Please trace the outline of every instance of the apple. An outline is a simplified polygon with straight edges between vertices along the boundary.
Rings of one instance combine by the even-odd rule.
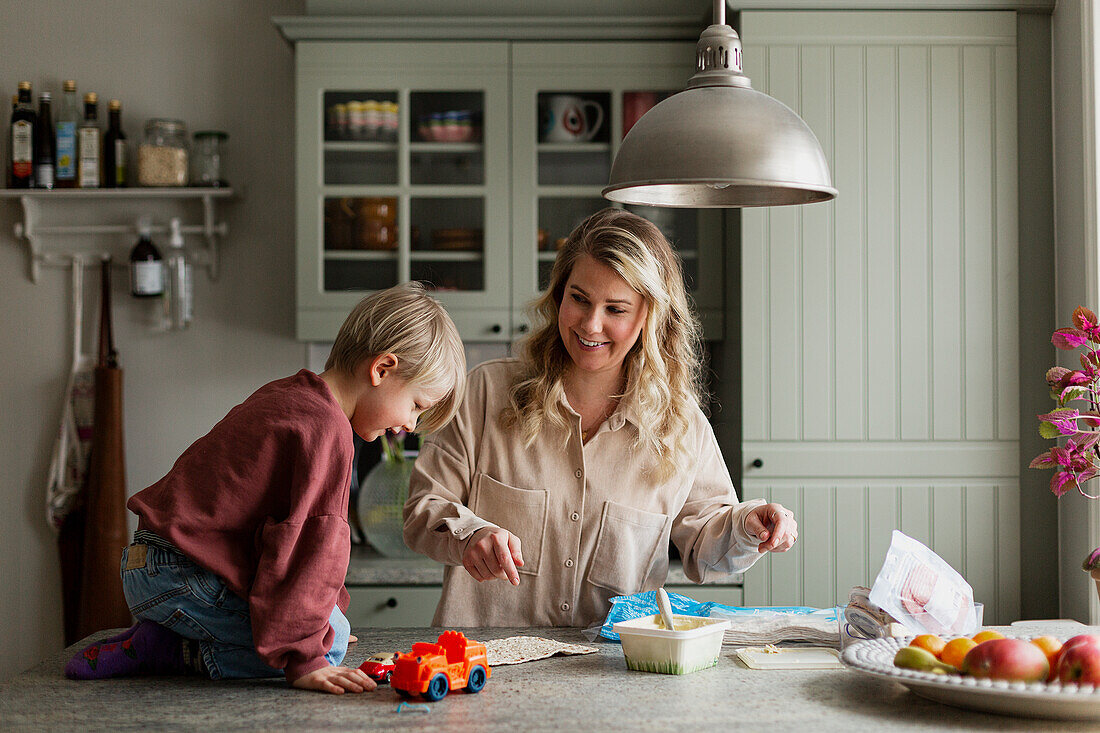
[[[1081,641],[1070,646],[1071,639],[1064,645],[1057,662],[1056,678],[1063,683],[1072,683],[1100,685],[1100,640],[1095,637],[1086,637],[1096,641]]]
[[[1046,680],[1049,670],[1049,663],[1043,651],[1029,641],[1007,638],[986,641],[971,649],[964,658],[960,670],[965,674],[978,678],[1028,682]]]
[[[1051,675],[1052,680],[1057,678],[1060,658],[1070,648],[1080,645],[1088,645],[1100,647],[1100,636],[1083,634],[1072,637],[1065,642],[1060,649],[1051,660],[1052,668]]]

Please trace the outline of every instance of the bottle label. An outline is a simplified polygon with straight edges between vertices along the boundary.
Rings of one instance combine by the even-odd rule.
[[[79,177],[78,186],[92,188],[100,186],[100,152],[99,148],[100,134],[99,128],[91,127],[79,129]]]
[[[32,134],[33,130],[31,123],[25,120],[18,120],[12,126],[12,167],[13,177],[26,178],[30,176],[32,172],[33,155]]]
[[[160,295],[164,290],[163,275],[163,261],[141,261],[131,263],[132,293],[138,296],[149,296]]]
[[[126,145],[124,140],[114,140],[114,150],[115,170],[108,173],[114,175],[114,183],[119,187],[124,186],[127,182],[127,174]]]
[[[35,178],[37,187],[42,188],[50,189],[54,187],[54,168],[52,163],[42,163],[36,166]]]
[[[71,180],[75,179],[76,124],[72,122],[58,122],[57,127],[56,152],[57,158],[57,165],[56,176],[58,180]]]

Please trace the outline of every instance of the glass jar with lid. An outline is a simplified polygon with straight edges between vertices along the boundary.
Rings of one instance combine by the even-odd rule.
[[[206,187],[225,187],[229,185],[226,179],[226,142],[228,138],[228,134],[222,131],[205,130],[194,133],[194,142],[191,158],[191,185]]]
[[[149,119],[145,124],[143,137],[138,149],[138,183],[142,186],[184,186],[188,185],[189,159],[189,144],[186,125],[178,119]]]

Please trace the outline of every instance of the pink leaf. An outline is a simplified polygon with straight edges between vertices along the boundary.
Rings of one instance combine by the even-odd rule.
[[[1095,329],[1098,323],[1096,314],[1084,306],[1079,306],[1073,311],[1072,320],[1075,327],[1083,331],[1089,331]]]
[[[1070,487],[1075,483],[1072,474],[1066,471],[1056,471],[1052,477],[1050,484],[1051,491],[1058,497],[1063,496]]]
[[[1088,343],[1088,337],[1083,331],[1073,328],[1062,328],[1056,330],[1051,339],[1053,345],[1057,348],[1063,350],[1073,350],[1082,346]]]
[[[1029,468],[1036,469],[1048,469],[1056,467],[1058,464],[1054,461],[1050,451],[1047,451],[1034,458],[1029,465]]]

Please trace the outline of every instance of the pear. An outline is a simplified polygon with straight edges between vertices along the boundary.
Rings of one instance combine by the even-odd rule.
[[[907,646],[899,649],[894,658],[893,663],[897,667],[938,674],[955,673],[955,668],[940,661],[930,652],[922,648]]]

